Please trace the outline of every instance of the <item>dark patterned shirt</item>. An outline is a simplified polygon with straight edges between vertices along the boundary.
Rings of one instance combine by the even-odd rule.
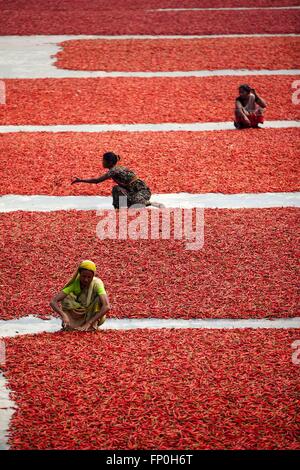
[[[129,185],[132,181],[136,179],[136,177],[135,173],[127,168],[118,165],[112,168],[108,171],[107,175],[111,178],[118,184],[125,187]]]

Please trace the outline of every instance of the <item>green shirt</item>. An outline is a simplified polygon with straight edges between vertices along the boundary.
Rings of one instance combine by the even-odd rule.
[[[68,295],[68,294],[73,293],[77,296],[81,293],[80,280],[79,278],[67,287],[63,289],[63,292]],[[106,295],[106,293],[104,285],[101,279],[97,278],[94,278],[93,297],[97,295]]]

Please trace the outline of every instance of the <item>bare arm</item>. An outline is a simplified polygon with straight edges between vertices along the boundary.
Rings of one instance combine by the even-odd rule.
[[[244,109],[241,102],[237,99],[236,98],[235,105],[235,109],[238,110],[243,111]]]
[[[80,183],[84,183],[97,184],[102,182],[110,178],[110,175],[107,173],[101,176],[102,177],[87,179],[75,178],[71,183],[71,184]]]
[[[59,293],[54,296],[50,303],[50,305],[55,312],[59,314],[65,323],[68,322],[68,318],[67,316],[60,307],[59,302],[61,302],[66,296],[66,294],[62,291],[59,292]]]
[[[103,295],[99,295],[99,299],[98,300],[100,308],[100,310],[93,319],[93,323],[97,321],[110,310],[110,305],[108,296],[105,294],[101,294]]]
[[[266,101],[258,95],[256,91],[254,90],[256,89],[252,89],[253,94],[254,92],[255,97],[255,101],[260,107],[265,108],[266,108],[267,104],[266,106]]]
[[[249,113],[248,112],[246,109],[238,99],[236,99],[236,109],[235,107],[236,111],[237,111],[244,114],[246,116],[248,116]]]
[[[248,116],[249,114],[244,107],[243,107],[241,102],[237,99],[236,100],[235,104],[236,102],[235,112],[237,116],[241,116],[248,125],[250,125],[250,122]]]

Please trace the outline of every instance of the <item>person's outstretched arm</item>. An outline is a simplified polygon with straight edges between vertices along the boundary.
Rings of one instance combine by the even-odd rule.
[[[106,174],[100,177],[96,178],[87,179],[83,179],[76,177],[71,183],[72,185],[78,183],[84,183],[97,184],[102,182],[110,178],[110,177],[106,172]]]

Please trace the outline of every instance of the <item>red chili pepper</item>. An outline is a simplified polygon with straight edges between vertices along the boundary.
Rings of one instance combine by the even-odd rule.
[[[299,16],[297,11],[285,10],[266,10],[262,16],[260,10],[240,11],[215,11],[190,11],[172,12],[148,11],[161,7],[161,3],[154,1],[151,9],[151,2],[129,2],[126,10],[126,3],[113,3],[109,6],[105,1],[105,9],[95,2],[96,6],[87,8],[83,1],[71,3],[65,11],[55,1],[52,7],[40,2],[35,2],[31,0],[16,7],[17,1],[11,9],[4,2],[3,19],[0,31],[2,35],[37,35],[88,34],[110,35],[113,30],[115,34],[145,34],[187,35],[198,34],[202,35],[240,33],[248,34],[259,33],[293,33],[298,32]],[[176,2],[177,7],[182,7],[182,2]],[[224,2],[219,2],[218,6],[224,6]],[[187,7],[191,7],[192,3],[188,2]],[[195,2],[194,6],[199,6],[199,2]],[[258,6],[258,1],[251,6]],[[211,2],[205,5],[211,7]],[[236,2],[230,4],[236,6]],[[175,6],[172,1],[171,7]],[[273,6],[274,2],[268,4]]]
[[[297,153],[294,142],[299,139],[300,129],[267,129],[236,132],[228,131],[189,133],[185,132],[141,133],[101,133],[101,149],[113,148],[122,155],[122,164],[135,170],[138,176],[146,181],[153,193],[174,193],[178,192],[205,193],[214,192],[229,193],[291,192],[299,190],[299,180],[295,165]],[[0,190],[2,194],[87,195],[110,195],[112,182],[108,181],[100,185],[69,185],[74,175],[86,175],[94,175],[98,167],[101,173],[99,142],[99,135],[86,133],[64,134],[38,134],[17,133],[15,134],[3,134],[0,140],[0,162],[4,183]],[[195,155],[192,165],[186,165],[187,154]],[[14,237],[23,230],[19,226],[14,228]],[[26,178],[15,178],[19,175],[26,174]],[[144,155],[137,160],[136,155]],[[182,168],[184,168],[184,178],[182,178]],[[27,172],[30,164],[31,171]],[[6,164],[7,158],[10,163]]]
[[[118,86],[115,86],[115,78],[57,79],[21,79],[5,80],[7,100],[6,106],[0,106],[0,124],[33,124],[37,125],[64,124],[156,123],[173,122],[198,122],[233,121],[233,106],[242,77],[236,76],[223,76],[220,84],[220,77],[186,77],[118,78]],[[243,76],[243,82],[250,82],[268,103],[266,114],[268,120],[288,119],[293,120],[299,119],[300,107],[292,101],[292,84],[298,76]],[[253,135],[262,141],[260,134],[256,129]],[[81,153],[77,152],[72,159],[72,164],[76,158]],[[293,15],[300,15],[294,11]],[[97,153],[99,157],[99,144]],[[218,135],[214,134],[217,140]]]
[[[297,417],[297,399],[298,377],[291,359],[291,343],[298,338],[298,330],[252,330],[224,331],[208,330],[130,330],[128,331],[107,331],[91,340],[88,335],[65,333],[32,335],[7,340],[7,355],[6,374],[17,405],[10,429],[10,443],[13,449],[223,449],[299,449]]]
[[[278,63],[282,69],[294,69],[298,68],[300,41],[298,37],[274,37],[270,38],[262,37],[233,38],[229,37],[224,39],[220,38],[191,39],[158,39],[154,41],[149,39],[131,40],[116,40],[112,41],[93,39],[95,40],[75,40],[65,41],[59,45],[63,48],[57,55],[56,67],[75,70],[135,71],[161,71],[231,69],[271,69],[278,70]],[[247,50],[247,54],[241,54],[241,49]]]
[[[6,288],[1,290],[0,297],[2,305],[1,318],[5,319],[32,314],[36,314],[45,317],[52,313],[47,304],[55,292],[59,291],[74,271],[81,259],[92,258],[99,267],[99,275],[103,280],[111,299],[113,307],[110,317],[129,318],[137,317],[176,318],[214,317],[237,318],[291,317],[297,315],[297,296],[298,288],[297,265],[297,246],[298,210],[294,208],[279,208],[273,209],[223,210],[205,210],[204,247],[197,251],[187,251],[183,240],[173,241],[171,232],[171,240],[124,240],[99,240],[96,235],[97,217],[94,212],[12,213],[0,215],[5,244],[2,250],[3,259],[9,259],[11,263],[3,263],[2,274],[5,279],[14,279],[14,283],[6,283]],[[46,282],[41,282],[41,271],[47,270]],[[76,231],[69,229],[76,226]]]

